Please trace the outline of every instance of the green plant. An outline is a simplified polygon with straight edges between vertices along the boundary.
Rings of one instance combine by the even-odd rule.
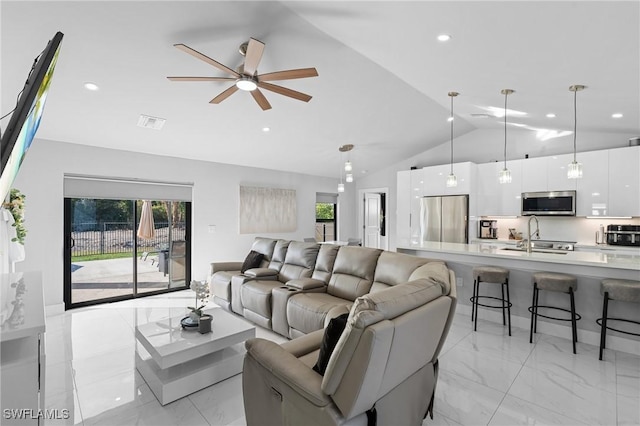
[[[199,317],[203,315],[202,309],[205,307],[208,302],[210,294],[209,284],[205,281],[200,281],[192,280],[190,286],[190,287],[196,294],[196,302],[195,307],[187,307]]]
[[[24,208],[25,204],[23,200],[27,197],[15,188],[10,191],[9,201],[4,203],[3,207],[10,211],[14,219],[14,223],[13,225],[16,229],[16,237],[11,240],[24,245],[24,242],[27,232],[24,226]]]

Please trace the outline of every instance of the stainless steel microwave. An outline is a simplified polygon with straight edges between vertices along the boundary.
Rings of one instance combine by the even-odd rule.
[[[521,193],[521,214],[524,216],[530,215],[567,216],[576,216],[576,191],[573,190],[569,191],[556,191],[534,192]]]

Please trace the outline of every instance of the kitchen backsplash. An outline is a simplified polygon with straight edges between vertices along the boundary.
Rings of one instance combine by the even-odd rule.
[[[593,219],[570,217],[538,217],[540,233],[540,238],[544,240],[574,241],[580,244],[596,245],[596,234],[599,230],[600,225],[604,225],[605,231],[608,224],[623,224],[640,225],[640,218],[624,219]],[[509,239],[509,228],[513,228],[522,233],[523,237],[527,238],[527,224],[529,217],[508,218],[494,217],[490,218],[497,220],[498,228],[498,239]],[[478,226],[476,221],[475,226],[470,232],[470,239],[478,238]],[[532,221],[532,233],[535,229],[535,221]]]

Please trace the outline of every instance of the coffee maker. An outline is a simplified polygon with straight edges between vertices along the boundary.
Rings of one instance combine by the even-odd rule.
[[[498,239],[498,229],[497,220],[480,220],[480,227],[479,238],[486,239]]]

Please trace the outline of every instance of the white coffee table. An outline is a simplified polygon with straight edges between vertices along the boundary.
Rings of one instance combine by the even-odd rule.
[[[172,318],[137,326],[135,331],[136,341],[136,367],[155,395],[160,403],[164,405],[242,372],[243,359],[245,352],[244,341],[255,336],[255,327],[247,321],[219,308],[204,311],[213,316],[212,333],[200,334],[197,330],[183,330],[179,321],[184,317]]]

